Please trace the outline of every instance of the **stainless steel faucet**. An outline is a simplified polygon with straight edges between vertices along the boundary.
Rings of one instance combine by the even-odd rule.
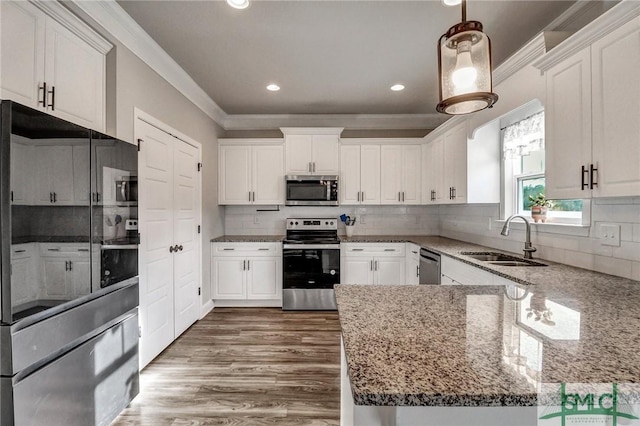
[[[531,245],[530,230],[530,224],[527,218],[520,215],[511,215],[506,221],[501,232],[501,235],[508,236],[510,230],[509,226],[512,220],[516,218],[521,218],[525,222],[526,228],[526,239],[524,245],[524,259],[532,259],[532,253],[538,250]]]

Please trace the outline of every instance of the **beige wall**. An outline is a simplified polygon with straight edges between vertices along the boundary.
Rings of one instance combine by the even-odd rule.
[[[223,234],[223,212],[217,203],[217,138],[223,133],[223,129],[126,48],[120,45],[116,51],[116,88],[115,93],[116,137],[133,142],[134,108],[138,108],[181,133],[190,137],[201,144],[202,148],[203,171],[202,182],[203,243],[202,248],[202,279],[203,299],[204,303],[211,298],[210,283],[210,239]]]

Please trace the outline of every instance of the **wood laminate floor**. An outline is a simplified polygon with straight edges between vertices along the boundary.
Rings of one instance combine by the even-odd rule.
[[[340,328],[337,312],[287,312],[274,308],[217,308],[202,320],[195,324],[141,372],[141,393],[111,426],[138,425],[338,425],[340,410]]]

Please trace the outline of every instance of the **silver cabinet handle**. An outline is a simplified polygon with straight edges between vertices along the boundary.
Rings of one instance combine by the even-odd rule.
[[[251,202],[251,191],[249,191],[248,194],[248,201]]]
[[[69,261],[69,271],[72,271],[72,261]]]
[[[247,260],[247,270],[250,270],[250,260]]]
[[[47,105],[47,107],[51,107],[51,110],[54,111],[55,109],[55,86],[52,86],[50,91],[47,93],[51,94],[51,103]]]
[[[362,191],[362,197],[361,201],[364,202],[365,200],[365,193],[366,192]]]
[[[359,248],[355,248],[351,250],[355,252],[356,251],[362,251],[365,249]]]
[[[223,251],[233,251],[236,249],[234,248],[223,248]]]
[[[21,250],[14,250],[14,253],[22,253],[27,251],[23,249]]]
[[[267,251],[270,249],[266,248],[260,248],[257,250],[262,251]]]
[[[396,249],[384,249],[385,252],[391,252],[396,251]]]
[[[360,199],[360,191],[358,191],[357,194],[357,200],[359,203]]]
[[[375,271],[378,271],[378,263],[377,259],[374,263],[375,267]]]
[[[243,260],[243,271],[246,270],[246,260]]]
[[[374,268],[373,264],[373,260],[371,260],[370,263],[370,269],[371,271],[375,270],[372,268]]]
[[[50,202],[53,203],[53,194],[54,193],[50,192]]]
[[[308,162],[308,171],[311,172],[312,170],[311,166],[311,162]]]
[[[57,252],[61,250],[58,248],[49,248],[46,250],[50,251],[54,251]]]
[[[54,203],[57,202],[57,193],[54,192],[53,195],[53,199]]]
[[[69,269],[68,261],[65,261],[65,271],[68,271]]]
[[[419,277],[420,275],[420,271],[419,264],[416,268],[416,276]]]
[[[398,200],[400,203],[401,199],[401,192],[398,192]]]
[[[404,203],[405,199],[405,193],[403,190],[402,195],[402,200]]]
[[[313,164],[313,170],[312,170],[315,174],[316,170],[316,164],[315,162],[311,163]]]

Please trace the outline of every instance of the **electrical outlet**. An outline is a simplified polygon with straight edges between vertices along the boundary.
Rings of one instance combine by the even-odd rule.
[[[257,215],[255,215],[254,218],[254,224],[260,224],[260,217]]]
[[[359,218],[359,222],[362,224],[365,224],[366,222],[366,217],[365,215],[361,215]]]
[[[613,224],[600,224],[600,228],[599,237],[601,240],[601,245],[620,247],[620,226]]]

